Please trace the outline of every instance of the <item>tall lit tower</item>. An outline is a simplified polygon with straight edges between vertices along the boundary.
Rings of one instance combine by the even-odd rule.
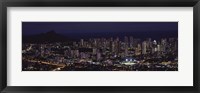
[[[146,54],[147,49],[147,45],[146,41],[143,41],[142,44],[142,54]]]
[[[84,44],[84,40],[82,38],[81,40],[81,46],[85,45]]]
[[[166,50],[167,40],[165,39],[161,39],[161,50],[162,52],[166,52]]]
[[[152,49],[152,53],[157,52],[157,43],[155,39],[153,42]]]

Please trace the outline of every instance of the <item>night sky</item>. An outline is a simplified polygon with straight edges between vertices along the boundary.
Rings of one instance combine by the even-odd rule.
[[[107,38],[112,37],[117,37],[121,38],[125,36],[132,36],[136,38],[155,38],[155,39],[159,38],[178,37],[178,22],[22,22],[22,32],[23,36],[33,35],[43,33],[45,33],[52,30],[67,37],[76,39],[85,38],[90,38],[103,37]]]

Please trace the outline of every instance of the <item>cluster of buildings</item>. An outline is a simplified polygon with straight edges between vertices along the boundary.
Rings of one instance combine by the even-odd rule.
[[[139,68],[145,66],[145,70],[149,71],[160,70],[169,70],[178,71],[178,38],[163,38],[158,40],[154,40],[150,38],[144,39],[136,39],[131,36],[126,36],[122,38],[117,37],[115,38],[102,38],[80,39],[79,41],[63,42],[58,42],[50,43],[46,42],[42,44],[32,43],[24,43],[22,52],[23,62],[30,62],[34,61],[49,63],[49,65],[54,64],[65,64],[66,66],[62,70],[80,70],[80,68],[84,68],[85,70],[107,70],[109,65],[113,67],[108,70],[131,70],[129,71],[136,70],[142,70]],[[79,67],[75,66],[79,64]],[[98,68],[99,69],[95,69],[95,67]]]

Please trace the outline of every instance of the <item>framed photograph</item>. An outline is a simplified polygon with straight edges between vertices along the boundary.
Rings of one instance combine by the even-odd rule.
[[[198,54],[199,50],[198,46],[199,42],[199,17],[200,5],[199,0],[139,0],[114,0],[100,0],[96,1],[88,0],[49,0],[45,1],[37,0],[33,1],[29,0],[7,0],[0,3],[1,9],[1,30],[0,34],[1,39],[0,46],[1,53],[0,60],[0,76],[1,92],[4,93],[18,92],[22,93],[33,92],[105,92],[130,92],[141,93],[158,92],[164,93],[168,92],[177,93],[199,93],[199,61]]]

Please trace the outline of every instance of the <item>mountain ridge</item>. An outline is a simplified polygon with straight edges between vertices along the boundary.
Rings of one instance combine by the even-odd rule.
[[[43,43],[47,42],[45,43],[56,42],[70,42],[71,40],[65,36],[57,33],[53,30],[52,30],[50,31],[49,31],[45,33],[35,34],[37,35],[32,35],[22,36],[23,40],[21,41],[24,43]]]

